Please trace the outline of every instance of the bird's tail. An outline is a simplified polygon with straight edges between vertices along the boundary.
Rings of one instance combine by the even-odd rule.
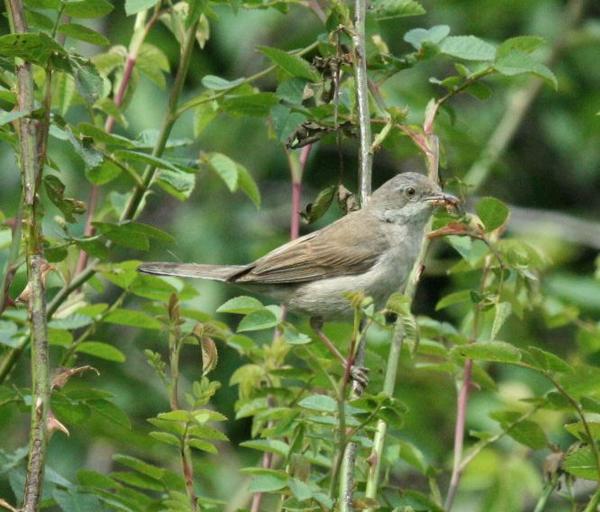
[[[148,262],[140,265],[137,270],[143,273],[151,274],[205,279],[221,281],[229,281],[232,277],[246,269],[246,266],[232,265],[187,264],[163,262]]]

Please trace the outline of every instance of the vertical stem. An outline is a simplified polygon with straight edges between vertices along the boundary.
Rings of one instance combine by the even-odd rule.
[[[454,445],[454,454],[453,469],[445,504],[445,511],[449,512],[452,508],[462,473],[461,465],[466,417],[468,403],[468,399],[471,383],[473,360],[467,359],[464,364],[463,379],[457,402],[457,415],[455,424]]]
[[[366,497],[375,499],[378,493],[382,459],[386,433],[387,433],[387,423],[383,420],[378,420],[371,453],[369,459],[371,464],[367,478],[366,489]],[[396,324],[388,358],[384,381],[383,392],[386,396],[393,396],[394,392],[398,366],[399,361],[404,339],[404,332],[400,321]]]
[[[371,193],[372,170],[371,133],[368,91],[368,82],[366,56],[365,29],[366,19],[366,0],[355,0],[355,11],[354,28],[352,37],[355,56],[355,74],[360,146],[359,155],[359,186],[361,205],[365,206]]]
[[[360,147],[359,152],[359,189],[361,206],[365,207],[371,193],[372,183],[372,165],[373,155],[371,149],[371,131],[368,90],[368,77],[367,73],[365,33],[367,0],[355,0],[354,26],[352,39],[354,48],[356,93],[357,100]],[[354,473],[357,449],[356,443],[350,442],[346,447],[342,465],[340,507],[340,512],[349,512],[353,510]],[[364,356],[366,348],[366,335],[360,341],[353,363],[359,366],[364,365]],[[359,390],[353,384],[353,394]]]
[[[380,483],[381,463],[387,430],[387,423],[380,419],[377,424],[373,445],[369,459],[371,463],[366,485],[366,497],[376,499]],[[396,324],[388,358],[384,382],[383,392],[388,396],[393,396],[404,336],[404,332],[399,318]],[[425,124],[430,123],[426,137],[426,147],[424,151],[427,164],[429,178],[434,182],[439,183],[439,140],[433,132],[433,119],[429,120],[425,119]],[[413,301],[421,275],[430,241],[427,237],[423,237],[419,252],[405,286],[404,294]],[[425,228],[425,232],[431,231],[431,219]],[[373,512],[374,508],[368,508],[366,512]]]
[[[372,171],[371,132],[368,91],[368,80],[366,60],[366,45],[365,36],[366,14],[366,0],[356,0],[353,37],[353,41],[355,56],[355,75],[360,145],[359,154],[359,189],[361,206],[365,207],[371,193]],[[340,511],[353,511],[354,474],[357,450],[357,443],[349,442],[346,447],[342,464],[340,488]],[[366,336],[360,340],[353,363],[359,366],[364,364],[366,345]],[[353,388],[353,394],[358,394],[358,389],[355,382]]]
[[[29,316],[31,336],[31,358],[32,404],[29,445],[29,454],[23,502],[23,511],[33,512],[38,511],[41,497],[47,444],[47,425],[49,394],[49,363],[46,318],[46,304],[42,271],[44,264],[41,226],[38,221],[37,208],[37,189],[43,166],[38,154],[38,141],[43,140],[48,129],[47,123],[39,124],[28,115],[18,119],[19,157],[22,177],[23,195],[23,235],[25,240],[28,280],[31,286],[31,295],[29,301]],[[16,63],[18,107],[20,111],[29,112],[34,111],[34,86],[31,63],[20,61]],[[16,33],[27,33],[28,29],[25,19],[23,5],[20,0],[9,0],[11,25]]]
[[[300,156],[297,158],[295,153],[287,152],[292,184],[291,195],[290,232],[290,239],[293,240],[299,238],[302,184],[302,180],[310,152],[312,148],[312,144],[308,144],[301,149]],[[259,512],[262,501],[263,492],[257,492],[252,495],[251,512]],[[273,453],[265,452],[262,458],[261,467],[266,469],[271,468],[273,461]],[[276,330],[275,336],[279,335]]]

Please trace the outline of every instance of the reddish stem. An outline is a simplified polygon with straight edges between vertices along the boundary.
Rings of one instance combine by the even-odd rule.
[[[291,155],[288,152],[288,157],[290,165],[292,184],[291,210],[290,227],[290,239],[293,240],[299,238],[302,184],[302,179],[307,162],[312,147],[312,143],[302,147],[299,159],[299,166],[295,165]],[[259,512],[262,500],[263,493],[258,492],[253,494],[250,512]],[[273,453],[264,453],[262,460],[261,467],[265,469],[271,468],[273,461]],[[282,316],[285,317],[285,306],[282,306],[283,310]]]
[[[120,83],[116,94],[113,100],[117,108],[122,105],[132,74],[137,58],[139,48],[138,46],[134,52],[128,53],[124,67],[123,77]],[[97,205],[100,191],[99,186],[93,185],[90,192],[86,220],[84,230],[84,237],[88,237],[94,235],[94,229],[92,225],[94,215]],[[75,274],[76,275],[83,271],[87,267],[88,255],[85,251],[81,250],[80,252]],[[115,122],[115,118],[110,114],[105,121],[104,129],[106,133],[112,132]]]
[[[457,402],[457,415],[455,427],[454,444],[454,461],[452,474],[445,505],[445,511],[448,512],[451,510],[458,487],[461,476],[461,462],[462,456],[468,399],[470,390],[472,383],[472,371],[473,361],[467,358],[464,365],[464,374],[462,386],[460,390]]]

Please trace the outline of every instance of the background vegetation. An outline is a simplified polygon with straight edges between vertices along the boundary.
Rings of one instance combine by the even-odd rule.
[[[367,56],[373,87],[370,102],[373,134],[386,134],[374,155],[373,187],[401,171],[428,169],[422,148],[439,136],[442,184],[465,199],[469,215],[434,220],[441,240],[434,239],[414,301],[407,294],[388,306],[400,316],[397,327],[388,325],[356,296],[357,315],[370,317],[366,360],[371,379],[366,395],[351,402],[341,369],[310,336],[305,318],[281,319],[281,310],[263,298],[228,301],[241,292],[220,284],[142,277],[134,271],[141,259],[244,264],[289,239],[295,189],[310,220],[327,210],[306,232],[336,219],[345,209],[335,199],[339,183],[357,191],[358,150],[350,7],[340,3],[283,1],[217,2],[25,0],[26,26],[14,18],[21,2],[10,0],[0,23],[0,164],[2,168],[0,251],[3,269],[0,330],[0,505],[35,510],[38,501],[29,442],[49,436],[41,505],[56,510],[328,510],[332,509],[501,511],[596,510],[599,499],[600,373],[600,276],[598,268],[600,193],[600,11],[597,4],[577,1],[377,1],[367,16]],[[353,502],[338,499],[346,477],[337,464],[347,441],[359,442]],[[382,392],[392,339],[402,346],[393,399]],[[47,315],[51,390],[44,389],[43,344],[29,342],[32,329],[43,341]],[[351,324],[330,324],[325,330],[346,351],[355,332]],[[383,456],[370,456],[375,430],[388,426]],[[456,404],[461,389],[466,420],[464,454],[456,443],[463,437]],[[372,494],[365,487],[375,463],[382,462],[381,482]],[[32,94],[24,96],[23,60],[31,63]],[[313,143],[298,149],[285,148],[289,138]],[[48,305],[35,301],[44,284]],[[27,303],[37,316],[38,324],[28,322]],[[432,110],[430,99],[442,99],[439,113]],[[21,192],[28,182],[38,195]]]

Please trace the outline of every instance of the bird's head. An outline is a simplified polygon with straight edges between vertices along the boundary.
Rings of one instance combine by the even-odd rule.
[[[454,196],[443,192],[437,184],[424,175],[412,172],[405,172],[397,175],[385,183],[372,194],[368,207],[374,209],[390,218],[424,220],[428,217],[435,206],[456,207],[460,201]]]

